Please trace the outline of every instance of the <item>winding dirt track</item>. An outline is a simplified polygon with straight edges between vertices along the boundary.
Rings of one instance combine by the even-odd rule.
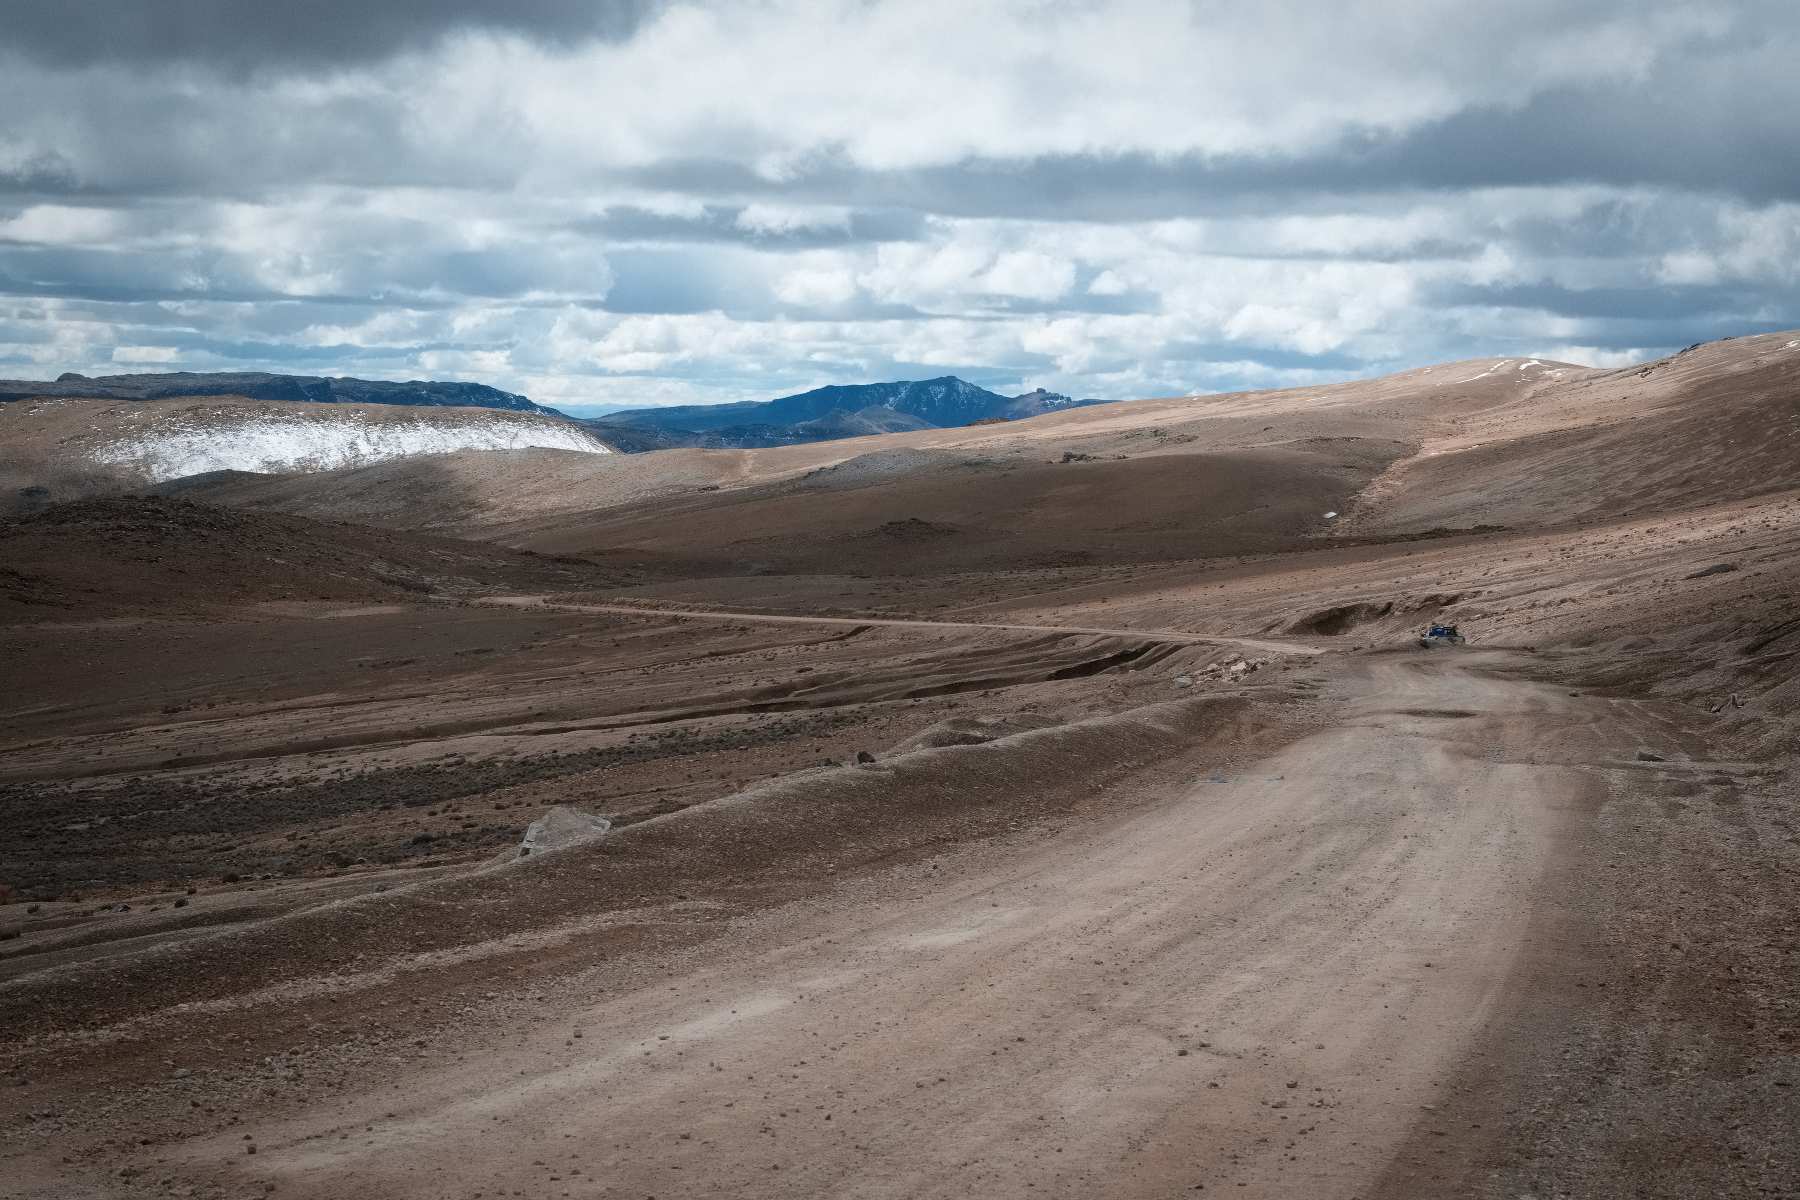
[[[970,847],[942,857],[916,886],[789,907],[749,923],[727,947],[662,978],[520,1029],[513,1044],[250,1130],[259,1153],[245,1158],[241,1130],[169,1148],[189,1170],[302,1196],[1169,1196],[1200,1185],[1236,1196],[1366,1196],[1506,992],[1560,822],[1589,785],[1589,773],[1543,760],[1546,745],[1578,739],[1590,763],[1618,750],[1607,703],[1469,670],[1481,655],[1368,659],[1332,686],[1347,719],[1233,775],[1204,775],[1122,808],[1126,815],[1014,847]]]
[[[688,609],[643,605],[554,602],[541,596],[494,597],[481,603],[510,607],[544,608],[552,611],[753,624],[818,626],[828,628],[891,627],[1111,636],[1146,641],[1199,645],[1235,646],[1248,651],[1273,654],[1321,654],[1322,649],[1297,642],[1199,634],[1180,630],[933,620],[914,618],[842,617]]]

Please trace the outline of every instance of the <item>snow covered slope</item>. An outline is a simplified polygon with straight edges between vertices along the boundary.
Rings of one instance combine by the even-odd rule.
[[[46,484],[57,499],[85,493],[103,494],[108,486],[142,486],[210,472],[297,473],[365,466],[398,458],[459,452],[546,449],[610,456],[612,449],[581,426],[559,418],[532,413],[475,408],[427,408],[373,404],[322,404],[212,399],[122,402],[49,398],[0,404],[0,482],[14,487]]]
[[[279,473],[356,467],[395,458],[469,450],[508,450],[538,447],[604,454],[611,450],[577,426],[547,418],[499,412],[460,411],[409,418],[378,420],[355,408],[319,414],[296,415],[273,409],[244,409],[222,419],[196,420],[173,416],[98,445],[91,454],[100,465],[132,467],[152,483],[219,470]]]

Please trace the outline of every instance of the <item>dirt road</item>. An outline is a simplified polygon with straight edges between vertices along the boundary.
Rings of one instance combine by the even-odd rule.
[[[915,618],[844,617],[670,608],[643,605],[555,602],[540,596],[495,597],[482,603],[513,607],[544,608],[552,611],[685,619],[716,622],[851,628],[867,626],[1063,634],[1087,634],[1196,645],[1234,646],[1253,653],[1280,654],[1320,654],[1319,648],[1293,641],[1205,635],[1181,630],[934,620]]]
[[[171,1166],[302,1196],[1167,1196],[1203,1185],[1244,1196],[1365,1195],[1502,998],[1562,816],[1590,783],[1581,770],[1543,761],[1539,751],[1572,729],[1592,745],[1606,736],[1605,704],[1480,673],[1445,655],[1367,662],[1337,686],[1347,719],[1239,772],[1194,778],[1106,823],[1074,827],[1033,846],[958,850],[901,878],[884,892],[791,907],[747,923],[728,951],[521,1029],[506,1048],[441,1065],[377,1091],[320,1103],[296,1118],[169,1148]]]

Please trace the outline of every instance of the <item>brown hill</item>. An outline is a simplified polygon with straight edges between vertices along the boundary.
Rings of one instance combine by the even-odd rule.
[[[1396,465],[1359,504],[1359,512],[1345,528],[1381,532],[1486,524],[1518,526],[1644,514],[1752,497],[1794,486],[1800,467],[1800,334],[1784,333],[1707,343],[1651,363],[1616,370],[1576,372],[1511,399],[1438,418],[1423,428],[1419,453]]]
[[[1367,439],[1322,439],[1309,445],[1242,451],[1044,461],[1018,454],[988,459],[945,455],[889,472],[882,463],[856,460],[792,479],[678,497],[516,528],[507,535],[513,543],[553,553],[600,554],[681,574],[900,574],[1155,562],[1261,552],[1292,544],[1326,527],[1325,514],[1341,508],[1405,447]]]
[[[1017,546],[1020,561],[1054,554],[1057,526],[1070,521],[1068,545],[1092,533],[1115,545],[1098,559],[1242,552],[1260,539],[1318,532],[1326,510],[1342,513],[1327,527],[1336,534],[1408,534],[1439,528],[1524,527],[1706,504],[1785,488],[1800,461],[1790,430],[1800,417],[1800,335],[1783,333],[1710,343],[1643,366],[1604,371],[1533,359],[1477,359],[1330,386],[1107,404],[994,426],[898,433],[822,444],[741,451],[678,450],[604,459],[545,451],[458,454],[299,477],[247,477],[195,483],[220,502],[561,548],[615,546],[718,563],[772,561],[753,545],[759,536],[785,538],[782,562],[860,560],[858,535],[907,516],[972,532],[940,542],[945,552],[989,538]],[[882,495],[849,499],[859,479]],[[989,561],[986,551],[945,562]]]
[[[619,579],[580,561],[556,561],[492,546],[273,514],[248,513],[179,499],[128,496],[60,504],[0,528],[0,621],[65,619],[70,615],[163,614],[267,600],[307,599],[392,601],[506,588],[593,586]]]

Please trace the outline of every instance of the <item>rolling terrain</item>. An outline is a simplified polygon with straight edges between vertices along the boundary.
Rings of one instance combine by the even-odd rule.
[[[615,454],[473,449],[304,471],[200,473],[0,524],[0,882],[0,1176],[18,1196],[1109,1196],[1606,1197],[1793,1194],[1800,1185],[1800,828],[1796,824],[1800,630],[1800,334],[1732,339],[1624,370],[1491,358],[1326,387],[1073,408],[1023,420],[764,448]],[[559,804],[611,818],[602,838],[522,856],[526,826]],[[1419,650],[1418,629],[1454,620],[1470,646]]]

